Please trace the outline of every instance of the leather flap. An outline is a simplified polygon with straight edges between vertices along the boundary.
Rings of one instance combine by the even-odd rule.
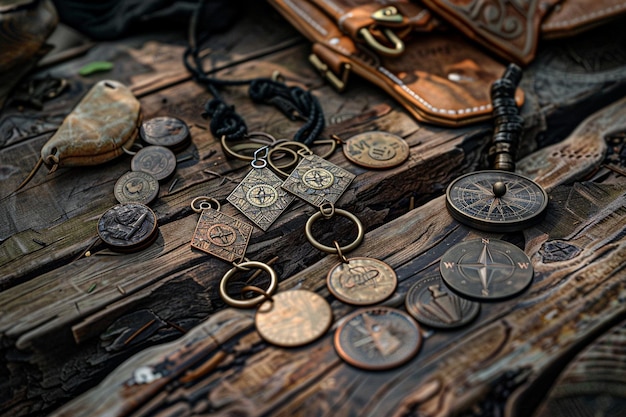
[[[529,63],[534,57],[536,52],[541,22],[547,13],[559,0],[422,0],[426,5],[440,15],[470,38],[477,41],[506,59],[525,65]]]

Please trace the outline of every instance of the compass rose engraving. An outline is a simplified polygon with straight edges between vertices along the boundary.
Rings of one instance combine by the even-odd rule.
[[[442,256],[440,266],[441,275],[447,286],[461,295],[471,299],[490,300],[508,298],[524,290],[532,280],[533,270],[528,257],[518,248],[510,243],[498,240],[482,239],[477,239],[457,244]]]
[[[448,186],[446,204],[452,216],[456,219],[468,225],[482,230],[503,232],[520,230],[533,224],[539,220],[547,207],[548,197],[544,189],[531,180],[518,174],[504,171],[492,170],[494,171],[481,171],[467,174],[458,178]]]
[[[284,212],[295,197],[280,187],[283,180],[266,167],[252,169],[231,193],[226,199],[262,230],[266,231],[277,218]]]
[[[246,199],[253,205],[257,207],[267,207],[273,204],[277,200],[278,196],[276,189],[271,186],[263,184],[259,184],[261,185],[256,185],[249,189],[246,195]]]
[[[326,202],[335,203],[340,197],[355,177],[355,175],[340,167],[316,155],[312,154],[304,157],[292,172],[281,185],[283,189],[315,206],[319,207]]]
[[[307,186],[314,189],[319,190],[325,189],[331,186],[334,182],[334,177],[332,173],[325,169],[321,168],[314,168],[309,170],[304,174],[302,178],[302,182]]]

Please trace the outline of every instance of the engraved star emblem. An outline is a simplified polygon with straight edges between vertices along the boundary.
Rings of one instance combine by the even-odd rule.
[[[495,261],[493,255],[489,249],[488,242],[484,242],[483,248],[475,262],[464,262],[462,259],[458,264],[460,271],[464,272],[469,270],[478,275],[478,279],[480,280],[482,287],[481,293],[485,296],[489,296],[489,287],[494,280],[499,280],[508,278],[516,267],[512,264],[506,263],[502,263]],[[468,275],[464,273],[467,278],[471,279]]]

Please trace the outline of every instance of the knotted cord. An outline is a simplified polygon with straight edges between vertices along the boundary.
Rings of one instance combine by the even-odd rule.
[[[211,131],[215,137],[225,136],[227,140],[240,139],[247,135],[247,127],[245,122],[232,105],[228,105],[222,97],[219,91],[222,87],[249,85],[248,95],[255,103],[271,104],[292,120],[305,119],[305,124],[294,134],[294,140],[309,145],[320,135],[325,126],[323,111],[319,102],[310,92],[296,86],[290,87],[283,83],[270,78],[258,78],[239,80],[225,80],[212,77],[204,70],[200,54],[201,50],[199,45],[205,41],[206,35],[202,41],[197,40],[197,31],[198,19],[202,12],[205,0],[200,0],[192,16],[189,31],[189,44],[184,54],[184,65],[196,82],[205,86],[213,97],[205,104],[202,116],[206,118],[211,118],[210,127]]]

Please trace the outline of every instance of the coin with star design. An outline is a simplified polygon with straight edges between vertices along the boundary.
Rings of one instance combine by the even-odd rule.
[[[484,238],[466,241],[455,245],[442,256],[440,262],[440,270],[442,278],[446,286],[461,296],[473,300],[491,301],[509,298],[525,290],[531,283],[533,276],[533,268],[529,259],[523,251],[513,244],[501,240]]]

